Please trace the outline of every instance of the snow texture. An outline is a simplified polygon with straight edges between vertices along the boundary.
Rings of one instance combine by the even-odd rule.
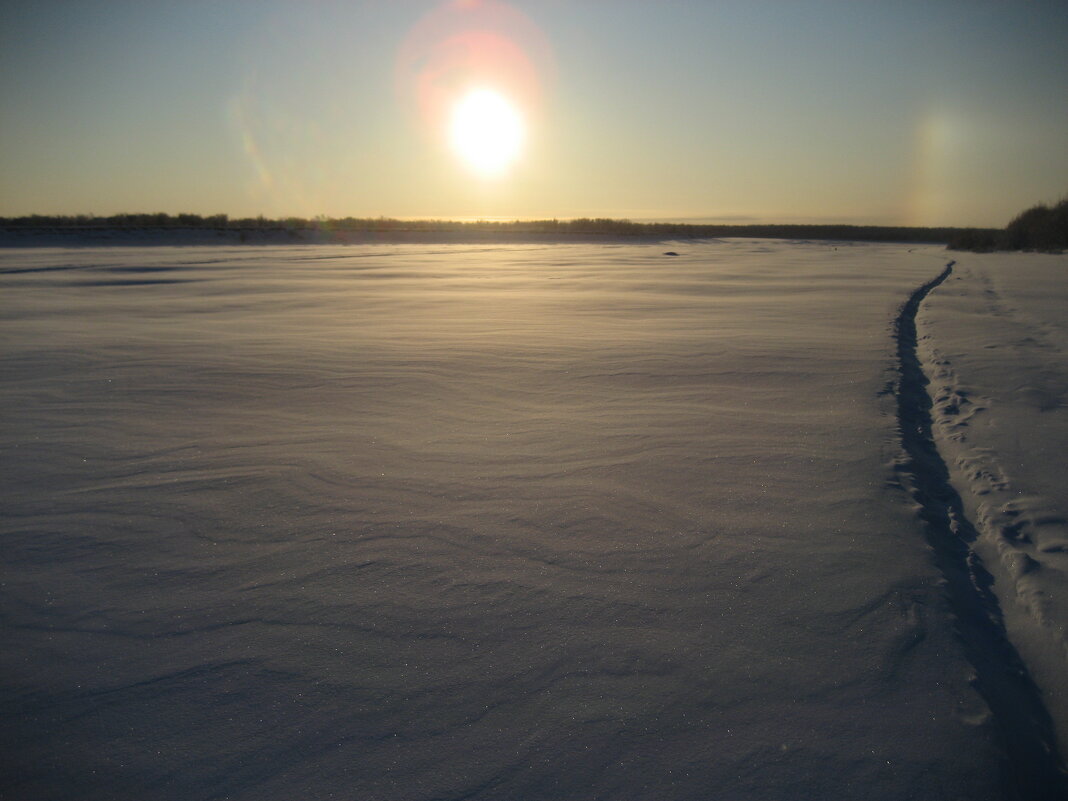
[[[1068,328],[1068,257],[1033,254],[963,256],[955,277],[932,296],[919,320],[923,336],[921,346],[935,406],[935,436],[979,535],[975,548],[995,577],[994,586],[1011,636],[1044,692],[1063,744],[1068,736],[1068,512]]]
[[[1065,257],[967,257],[909,313],[907,301],[946,268],[945,250],[892,245],[732,240],[635,244],[12,248],[0,253],[3,488],[0,797],[34,799],[708,799],[1001,799],[1022,797],[1018,766],[984,694],[918,502],[902,469],[900,321],[914,315],[934,403],[931,429],[992,571],[1009,634],[1052,713],[1063,726],[1064,488],[1064,330],[1058,316],[1068,290]]]

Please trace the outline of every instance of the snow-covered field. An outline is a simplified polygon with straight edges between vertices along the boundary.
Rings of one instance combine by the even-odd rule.
[[[1066,737],[1066,502],[1068,257],[951,254],[934,247],[733,240],[697,243],[12,249],[0,253],[0,446],[3,458],[0,798],[40,799],[695,799],[1056,799],[1064,788],[1042,746],[1052,741],[1051,720],[1005,710],[1047,708]],[[976,537],[940,529],[925,502],[940,496],[903,442],[903,425],[937,446]],[[999,617],[998,598],[1012,643],[1031,667],[1035,683],[1015,672],[1013,646],[989,651],[959,610],[978,610],[996,637]],[[967,595],[975,577],[976,553],[994,576],[993,593]],[[933,426],[909,422],[925,391],[935,398]],[[907,376],[913,351],[933,380],[926,390]],[[909,328],[915,308],[920,347],[909,348]],[[944,282],[914,295],[958,259]]]

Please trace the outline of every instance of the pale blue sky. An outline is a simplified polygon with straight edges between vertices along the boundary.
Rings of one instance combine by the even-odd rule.
[[[523,155],[505,175],[489,180],[472,175],[450,152],[436,122],[421,113],[398,69],[398,54],[421,20],[444,3],[233,0],[0,3],[0,214],[148,211],[282,215],[706,218],[934,225],[1002,225],[1021,208],[1068,194],[1068,2],[606,2],[511,2],[529,22],[500,31],[527,54],[537,73],[541,102],[523,109],[531,123]],[[422,30],[453,18],[493,27],[501,19],[484,0],[465,0],[461,10],[439,12]]]

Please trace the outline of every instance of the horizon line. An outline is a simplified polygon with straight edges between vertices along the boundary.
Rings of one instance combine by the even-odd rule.
[[[764,219],[749,215],[736,215],[656,217],[555,216],[469,215],[437,216],[332,216],[321,214],[310,216],[291,215],[268,217],[261,213],[254,216],[236,216],[221,212],[206,215],[193,212],[157,212],[141,212],[50,214],[32,213],[15,216],[0,216],[0,226],[27,227],[36,223],[47,226],[74,227],[81,223],[110,223],[124,227],[150,227],[154,224],[167,227],[229,227],[239,223],[269,224],[284,227],[288,224],[304,227],[338,224],[380,225],[385,224],[413,224],[418,225],[447,224],[451,226],[489,226],[546,225],[570,227],[578,223],[654,229],[660,227],[693,228],[831,228],[908,230],[925,231],[954,229],[999,230],[1004,228],[968,225],[917,225],[847,221],[834,217],[815,222],[808,218],[803,222]]]

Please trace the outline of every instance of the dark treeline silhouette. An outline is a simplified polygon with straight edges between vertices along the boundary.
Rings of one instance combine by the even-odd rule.
[[[1016,250],[1063,250],[1068,248],[1068,196],[1051,208],[1044,205],[1035,206],[1021,213],[1008,224],[1005,233],[1007,247]]]
[[[963,231],[947,243],[951,249],[976,251],[1015,250],[1026,250],[1058,252],[1068,249],[1068,196],[1052,207],[1040,204],[1021,212],[1003,230],[983,231]]]
[[[0,227],[12,229],[199,229],[247,232],[266,231],[304,232],[426,232],[491,233],[634,236],[684,238],[739,237],[900,242],[947,243],[978,237],[993,237],[1001,232],[981,229],[868,226],[829,224],[760,224],[738,225],[673,223],[667,222],[643,223],[623,219],[593,218],[507,221],[404,220],[389,218],[329,218],[325,217],[268,219],[262,216],[251,218],[232,218],[224,214],[205,216],[184,213],[173,215],[162,213],[126,213],[107,216],[83,215],[34,215],[12,218],[0,218]]]

